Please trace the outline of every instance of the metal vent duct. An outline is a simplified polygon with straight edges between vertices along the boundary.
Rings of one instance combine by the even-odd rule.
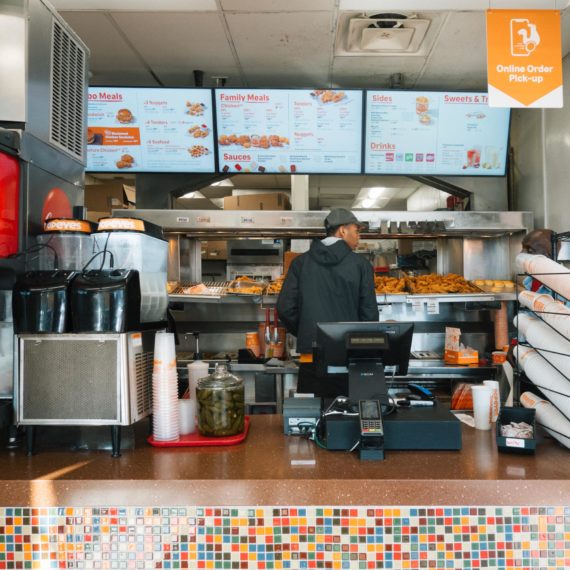
[[[54,19],[52,31],[52,55],[50,137],[50,141],[73,156],[83,160],[85,149],[84,125],[85,121],[85,100],[86,94],[84,84],[86,73],[86,61],[85,54],[82,48],[61,24]]]

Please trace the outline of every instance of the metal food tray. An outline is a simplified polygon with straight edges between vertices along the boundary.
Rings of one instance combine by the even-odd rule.
[[[230,285],[230,282],[200,282],[180,283],[176,288],[168,297],[173,298],[180,297],[184,299],[219,299],[227,294],[227,290]],[[185,289],[195,286],[201,283],[206,286],[211,292],[211,294],[189,294],[184,292]]]
[[[228,284],[227,293],[229,295],[244,297],[260,297],[264,295],[268,284],[266,281],[258,281],[252,280],[250,283],[253,285],[257,285],[261,287],[261,292],[257,293],[229,291],[229,288],[239,289],[241,286],[240,284],[244,283],[245,284],[250,282],[244,281],[233,280]]]

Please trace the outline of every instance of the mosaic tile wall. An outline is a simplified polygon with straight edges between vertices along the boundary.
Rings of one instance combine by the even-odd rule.
[[[451,569],[570,568],[570,508],[464,508],[370,508],[271,507],[251,508],[4,508],[0,509],[0,569],[158,569],[385,569]]]

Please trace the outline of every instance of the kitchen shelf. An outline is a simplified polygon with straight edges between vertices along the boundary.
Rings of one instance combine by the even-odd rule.
[[[509,292],[507,293],[494,293],[452,294],[447,295],[443,294],[422,295],[404,294],[385,294],[377,295],[377,304],[383,304],[412,303],[419,300],[425,301],[436,300],[442,303],[490,302],[495,301],[516,301],[516,292]],[[250,304],[259,304],[265,306],[275,305],[277,301],[278,295],[265,295],[237,296],[229,294],[218,296],[172,294],[168,296],[170,302],[195,303]]]

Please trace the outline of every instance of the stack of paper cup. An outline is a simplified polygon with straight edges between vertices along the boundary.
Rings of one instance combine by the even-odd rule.
[[[173,441],[179,439],[179,415],[178,392],[178,381],[176,365],[174,334],[159,332],[155,336],[154,364],[152,377],[153,401],[153,436],[156,441]]]
[[[533,275],[548,287],[561,294],[566,298],[570,298],[570,271],[566,267],[543,255],[531,255],[523,253],[518,253],[516,260],[516,265],[518,270]]]
[[[527,408],[532,408],[536,410],[536,417],[537,423],[541,424],[551,435],[566,447],[570,449],[570,423],[564,415],[549,402],[530,392],[526,392],[521,395],[520,400],[521,404]]]

